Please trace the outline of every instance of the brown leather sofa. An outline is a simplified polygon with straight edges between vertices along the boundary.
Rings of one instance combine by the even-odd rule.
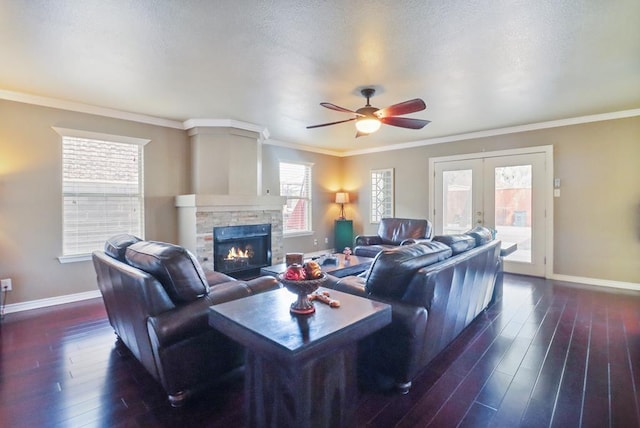
[[[432,226],[429,220],[423,219],[385,218],[380,221],[378,228],[377,235],[357,235],[354,241],[354,254],[358,256],[371,257],[375,257],[380,251],[398,246],[427,241],[432,237]]]
[[[377,381],[377,387],[387,388],[395,386],[405,393],[409,391],[413,377],[449,344],[485,309],[502,295],[502,262],[500,256],[500,241],[494,240],[489,229],[477,228],[465,234],[434,237],[432,241],[396,247],[384,250],[377,255],[368,271],[361,275],[342,278],[330,277],[325,284],[331,288],[387,303],[392,306],[392,323],[360,342],[359,349],[361,379]]]
[[[119,235],[106,242],[104,251],[93,252],[93,261],[109,320],[117,336],[146,369],[163,387],[172,406],[178,407],[191,395],[200,391],[243,365],[245,352],[238,344],[208,325],[208,308],[212,305],[281,287],[274,278],[264,277],[245,282],[236,280],[218,272],[204,272],[192,254],[183,247],[162,242],[142,241],[132,235]]]

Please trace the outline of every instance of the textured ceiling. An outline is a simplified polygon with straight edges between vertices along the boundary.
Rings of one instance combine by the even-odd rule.
[[[0,3],[0,89],[181,121],[198,118],[233,119],[266,127],[274,140],[332,150],[351,151],[471,132],[640,108],[640,0],[440,1],[255,1],[239,0],[199,1],[7,0]],[[354,110],[366,104],[358,90],[368,85],[378,90],[371,103],[378,108],[417,97],[425,99],[428,110],[407,116],[433,121],[420,131],[385,126],[373,136],[355,139],[353,123],[308,130],[305,126],[347,119],[350,115],[325,109],[318,104],[324,100]]]

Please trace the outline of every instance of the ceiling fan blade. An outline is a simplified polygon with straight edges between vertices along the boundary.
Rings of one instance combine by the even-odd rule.
[[[305,128],[309,129],[321,127],[338,124],[351,121],[356,120],[355,116],[354,118],[347,119],[345,120],[328,123],[321,124],[317,125],[308,126]]]
[[[414,129],[421,129],[431,122],[427,120],[408,118],[396,117],[383,117],[379,120],[385,124],[398,127]]]
[[[319,104],[326,108],[337,111],[355,114],[359,116],[364,116],[361,114],[356,112],[336,105],[331,103],[325,102],[323,102]]]
[[[374,113],[377,117],[382,118],[386,117],[402,115],[416,112],[424,110],[426,107],[426,105],[422,99],[418,98],[411,100],[400,103],[381,109]]]

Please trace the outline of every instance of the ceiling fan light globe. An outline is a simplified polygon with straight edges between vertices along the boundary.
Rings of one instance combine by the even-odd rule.
[[[376,118],[372,118],[367,117],[358,119],[357,120],[355,125],[357,130],[362,133],[369,134],[377,131],[381,127],[381,122]]]

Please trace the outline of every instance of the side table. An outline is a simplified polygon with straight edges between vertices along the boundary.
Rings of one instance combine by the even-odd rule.
[[[352,247],[353,243],[353,220],[335,220],[334,228],[335,238],[334,245],[335,243],[335,251],[338,253],[342,253],[345,247]]]
[[[340,300],[341,306],[335,309],[319,302],[314,303],[316,311],[313,315],[291,315],[288,308],[296,296],[284,288],[216,305],[210,307],[209,320],[210,325],[245,346],[247,350],[245,374],[245,402],[248,427],[354,427],[357,390],[357,341],[391,322],[391,307],[386,304],[329,289],[332,298]]]

